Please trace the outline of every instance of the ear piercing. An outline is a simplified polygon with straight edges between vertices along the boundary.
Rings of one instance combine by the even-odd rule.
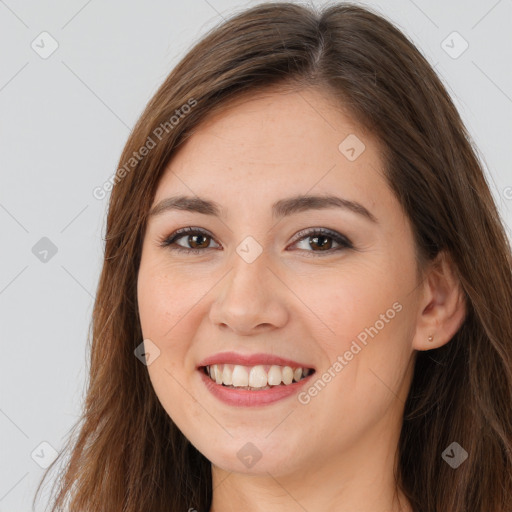
[[[433,335],[429,335],[428,337],[428,341],[431,342],[433,341]]]

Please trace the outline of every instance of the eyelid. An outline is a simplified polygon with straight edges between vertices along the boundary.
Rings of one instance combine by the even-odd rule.
[[[298,232],[294,235],[292,244],[296,243],[302,239],[313,235],[318,234],[331,237],[332,238],[339,243],[343,243],[349,246],[353,246],[353,245],[350,239],[344,235],[328,228],[320,227],[315,227],[311,228],[306,228]]]
[[[169,235],[165,236],[159,240],[159,245],[165,247],[173,244],[179,239],[187,235],[200,234],[204,235],[214,240],[217,244],[221,245],[209,231],[203,228],[196,227],[192,226],[187,227],[178,229]],[[195,249],[187,249],[192,252]],[[180,246],[184,250],[188,250],[185,248]],[[202,249],[203,252],[206,249]]]

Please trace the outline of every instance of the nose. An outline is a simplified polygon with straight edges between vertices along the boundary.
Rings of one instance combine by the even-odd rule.
[[[269,261],[262,253],[256,260],[249,263],[236,254],[233,267],[222,282],[216,289],[217,293],[211,305],[209,316],[211,322],[222,330],[230,330],[240,336],[246,335],[248,336],[282,327],[287,323],[289,316],[289,311],[286,305],[286,288],[282,281],[276,277],[273,270],[269,269]]]

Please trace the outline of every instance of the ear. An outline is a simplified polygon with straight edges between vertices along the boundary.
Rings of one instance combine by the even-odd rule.
[[[464,293],[450,257],[445,251],[441,251],[426,271],[425,278],[422,285],[423,289],[422,297],[419,303],[418,316],[415,335],[413,341],[413,348],[420,351],[441,347],[450,341],[462,324],[466,316],[466,301]]]

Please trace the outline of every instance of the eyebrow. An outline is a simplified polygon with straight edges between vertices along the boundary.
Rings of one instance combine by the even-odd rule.
[[[359,215],[374,223],[378,223],[376,217],[360,203],[332,195],[299,195],[288,198],[279,200],[272,205],[272,214],[274,218],[280,218],[309,210],[316,210],[332,208],[340,208],[350,211]],[[152,208],[149,213],[149,217],[156,216],[168,211],[177,210],[182,210],[220,217],[224,216],[223,209],[217,202],[198,197],[186,196],[181,195],[163,199]]]

